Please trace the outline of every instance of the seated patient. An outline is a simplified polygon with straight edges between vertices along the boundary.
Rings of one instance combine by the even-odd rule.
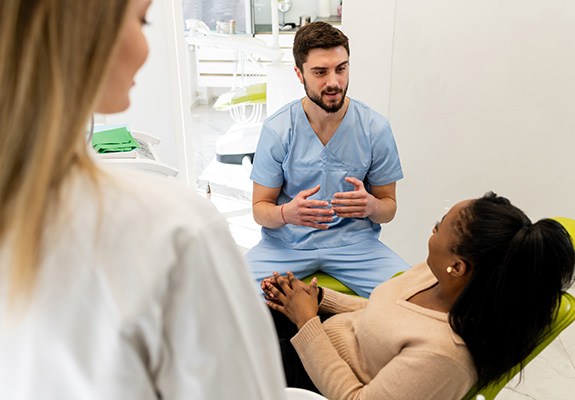
[[[551,322],[563,289],[571,285],[575,260],[573,244],[566,230],[556,221],[544,219],[532,224],[525,214],[503,198],[490,193],[479,199],[463,201],[455,205],[432,230],[427,261],[378,286],[369,299],[349,296],[319,287],[314,279],[308,286],[289,273],[287,278],[277,274],[261,283],[273,311],[280,340],[288,384],[317,390],[331,400],[358,399],[461,399],[475,383],[482,386],[500,377],[510,368],[523,360],[533,349]]]

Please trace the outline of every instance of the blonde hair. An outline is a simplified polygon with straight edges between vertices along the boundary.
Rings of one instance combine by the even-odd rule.
[[[88,155],[85,137],[85,129],[95,106],[126,11],[129,0],[3,0],[0,5],[0,239],[11,255],[9,285],[11,297],[18,298],[31,294],[38,271],[38,263],[41,255],[42,235],[47,217],[47,206],[57,195],[62,183],[73,168],[78,168],[96,179],[96,168]]]

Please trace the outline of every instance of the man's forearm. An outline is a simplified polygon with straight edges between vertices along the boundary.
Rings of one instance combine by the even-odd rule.
[[[384,198],[380,199],[374,198],[377,202],[373,213],[368,217],[371,221],[378,224],[387,223],[393,220],[395,216],[397,208],[397,204],[395,200],[391,198]]]
[[[267,228],[274,229],[280,228],[285,225],[286,225],[282,217],[282,213],[281,207],[273,203],[261,201],[253,205],[253,216],[255,221],[260,225]]]

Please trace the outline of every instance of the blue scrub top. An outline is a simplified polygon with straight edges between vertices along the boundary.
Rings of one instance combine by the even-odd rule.
[[[363,180],[368,190],[370,185],[381,186],[398,181],[403,175],[395,141],[387,119],[359,101],[350,99],[349,107],[340,125],[328,143],[324,146],[313,130],[304,112],[301,100],[297,100],[284,106],[264,122],[257,148],[250,178],[256,183],[271,188],[281,187],[278,204],[288,203],[301,191],[321,185],[321,189],[308,199],[331,200],[336,192],[351,191],[355,188],[343,179],[348,176]],[[367,218],[340,218],[336,216],[327,231],[289,224],[277,229],[262,228],[262,236],[288,248],[303,249],[328,248],[357,243],[369,238],[378,237],[381,227]]]

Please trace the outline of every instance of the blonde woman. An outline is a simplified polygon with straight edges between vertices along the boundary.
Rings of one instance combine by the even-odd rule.
[[[127,109],[134,76],[147,57],[148,48],[142,31],[150,1],[146,0],[2,0],[0,8],[0,397],[7,399],[282,399],[283,379],[271,322],[230,236],[224,219],[210,206],[186,188],[159,178],[102,166],[91,155],[83,134],[92,112],[111,113]]]

